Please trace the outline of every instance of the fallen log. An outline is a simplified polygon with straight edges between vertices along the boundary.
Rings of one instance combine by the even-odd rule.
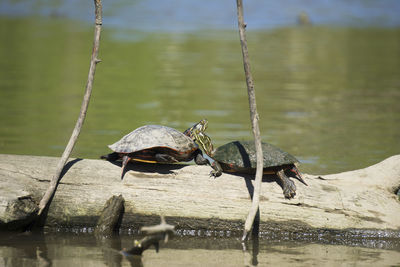
[[[144,225],[158,224],[160,215],[165,216],[168,222],[176,226],[177,231],[184,229],[198,232],[205,231],[217,231],[240,232],[251,204],[252,180],[242,176],[224,174],[216,179],[209,177],[210,167],[204,166],[176,164],[172,165],[160,164],[130,164],[123,180],[120,179],[121,168],[118,164],[100,160],[74,159],[67,164],[57,191],[50,206],[44,225],[51,228],[76,227],[94,227],[102,212],[105,202],[113,195],[122,195],[125,200],[125,207],[121,227],[127,229],[138,229]],[[260,231],[281,230],[279,231],[320,233],[325,230],[358,232],[382,235],[400,237],[400,201],[396,194],[400,185],[400,155],[396,155],[368,168],[320,177],[304,174],[308,187],[296,181],[297,194],[294,199],[288,200],[283,197],[282,190],[276,182],[266,179],[263,184],[260,200]],[[49,173],[54,173],[58,159],[51,157],[11,155],[0,154],[0,227],[9,229],[18,224],[31,222],[38,204],[49,183]]]

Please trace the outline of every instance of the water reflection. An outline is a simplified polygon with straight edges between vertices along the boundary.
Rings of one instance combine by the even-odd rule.
[[[171,240],[166,244],[162,244],[158,253],[153,249],[146,250],[142,257],[126,257],[119,253],[121,249],[131,247],[134,237],[123,235],[112,239],[100,240],[89,234],[22,234],[10,236],[10,233],[0,233],[0,266],[7,266],[154,266],[279,266],[308,266],[312,265],[337,266],[343,264],[350,265],[362,263],[363,266],[397,266],[400,262],[400,251],[368,248],[356,246],[333,245],[292,241],[257,239],[250,241],[243,247],[237,238],[188,238],[178,237]]]
[[[51,260],[49,259],[47,246],[43,235],[37,235],[33,236],[29,233],[17,234],[16,236],[12,233],[0,233],[0,263],[2,263],[2,266],[31,266],[35,265],[40,266],[52,266]]]
[[[258,264],[259,245],[260,239],[259,241],[258,230],[253,230],[253,234],[251,240],[251,252],[248,247],[247,242],[242,242],[242,249],[244,254],[243,258],[244,266],[250,266],[248,267],[257,266]],[[254,232],[257,232],[256,236]],[[257,212],[259,218],[259,211],[258,213]]]
[[[108,266],[113,266],[117,267],[122,266],[123,256],[119,252],[122,250],[120,236],[116,236],[112,238],[96,238],[96,245],[101,251],[100,256],[101,254],[103,258],[103,262]],[[135,265],[138,266],[140,265]]]

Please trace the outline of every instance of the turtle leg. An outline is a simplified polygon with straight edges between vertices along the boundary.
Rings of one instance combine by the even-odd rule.
[[[155,158],[157,162],[164,163],[175,163],[179,162],[175,157],[171,156],[172,155],[158,153],[158,154],[155,155]]]
[[[121,180],[122,180],[126,171],[126,169],[127,163],[132,159],[129,156],[125,155],[122,158],[122,167]]]
[[[201,151],[199,149],[199,152],[195,155],[194,160],[197,165],[210,165],[210,161],[209,163],[208,159],[204,158],[204,157]]]
[[[283,168],[276,173],[278,177],[282,183],[284,197],[288,199],[294,198],[294,197],[296,194],[296,187],[293,181],[285,175]]]
[[[223,170],[220,164],[216,161],[214,161],[211,166],[214,169],[210,172],[210,176],[216,177],[215,178],[220,176],[221,175]]]

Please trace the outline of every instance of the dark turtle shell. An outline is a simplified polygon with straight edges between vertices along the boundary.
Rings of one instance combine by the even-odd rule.
[[[217,148],[213,155],[213,159],[225,165],[225,166],[229,166],[232,171],[242,169],[256,169],[256,153],[254,141],[234,141],[221,146]],[[288,153],[268,143],[262,142],[264,168],[270,168],[296,164],[299,162],[295,157]]]
[[[169,127],[158,125],[145,125],[133,131],[125,136],[115,143],[109,146],[110,149],[118,153],[124,153],[129,154],[141,151],[145,151],[158,148],[164,148],[165,151],[177,152],[180,154],[189,154],[199,148],[197,146],[192,139],[175,129]]]

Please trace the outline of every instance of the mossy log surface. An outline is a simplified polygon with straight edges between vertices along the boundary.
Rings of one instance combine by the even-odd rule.
[[[122,228],[137,229],[142,226],[158,224],[160,215],[165,216],[168,223],[176,225],[176,229],[223,231],[241,231],[250,206],[253,180],[243,176],[224,174],[216,179],[209,177],[210,167],[204,166],[177,164],[173,165],[157,164],[129,164],[128,171],[121,181],[121,165],[101,160],[71,159],[65,168],[63,176],[47,213],[45,227],[95,227],[107,200],[114,195],[122,195],[125,200],[125,208],[121,224]],[[317,176],[304,174],[308,187],[295,180],[297,191],[295,198],[290,200],[284,199],[281,187],[272,179],[266,178],[262,185],[260,204],[260,231],[280,230],[279,231],[320,233],[327,230],[356,232],[362,230],[363,236],[370,231],[395,237],[400,237],[400,202],[396,193],[400,185],[400,155],[396,155],[372,166],[363,169],[336,174]],[[0,154],[0,228],[16,228],[32,220],[37,209],[37,205],[49,184],[49,180],[55,170],[58,159],[53,157],[10,155]]]

